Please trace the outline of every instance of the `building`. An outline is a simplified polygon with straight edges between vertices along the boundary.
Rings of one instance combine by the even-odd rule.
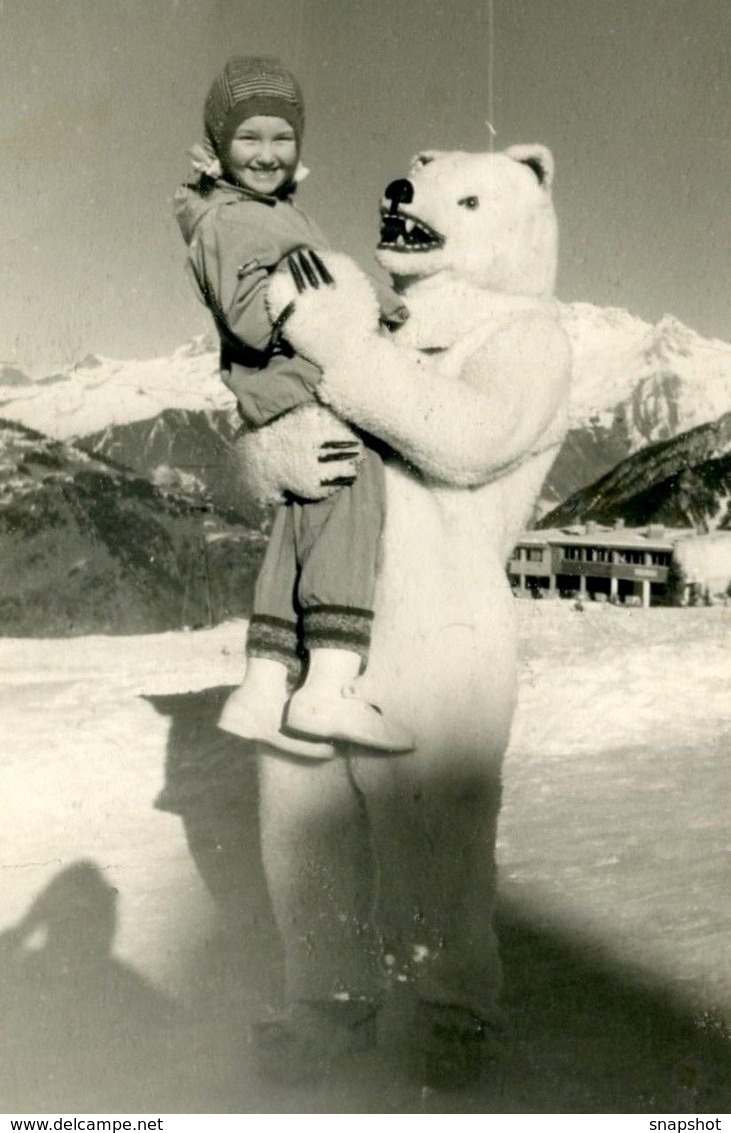
[[[576,597],[646,606],[662,604],[668,600],[668,583],[671,566],[677,559],[678,544],[696,535],[692,528],[666,528],[659,524],[634,529],[625,527],[620,522],[610,528],[589,522],[584,525],[530,531],[523,534],[508,565],[510,582],[517,592],[530,592],[567,597]]]

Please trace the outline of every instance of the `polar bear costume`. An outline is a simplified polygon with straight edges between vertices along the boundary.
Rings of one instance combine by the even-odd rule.
[[[304,765],[272,753],[261,758],[263,857],[284,948],[288,1002],[379,1003],[388,975],[413,983],[420,1001],[460,1009],[483,1021],[495,1017],[501,969],[492,923],[496,884],[494,857],[501,771],[516,700],[516,626],[505,564],[519,532],[524,527],[565,432],[571,354],[552,298],[558,232],[551,197],[553,161],[544,146],[519,146],[498,154],[425,153],[416,158],[408,176],[386,189],[378,258],[402,292],[411,316],[393,336],[378,334],[376,302],[364,277],[346,256],[325,255],[335,285],[298,290],[284,271],[269,288],[273,316],[294,304],[285,332],[292,345],[324,370],[318,396],[340,419],[312,407],[290,414],[244,442],[244,464],[265,494],[318,480],[315,456],[319,441],[345,430],[344,419],[385,442],[393,454],[386,462],[387,507],[370,660],[357,691],[413,729],[416,751],[388,757],[352,747],[334,761]]]

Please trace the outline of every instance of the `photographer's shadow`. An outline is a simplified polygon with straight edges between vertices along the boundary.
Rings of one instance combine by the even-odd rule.
[[[81,860],[60,871],[33,901],[23,918],[0,934],[0,1053],[1,1070],[0,1105],[7,1112],[95,1109],[100,1112],[124,1108],[133,1094],[147,1106],[161,1103],[160,1085],[171,1086],[170,1065],[166,1064],[171,1037],[181,1019],[172,1001],[112,954],[117,922],[117,892],[93,862]]]

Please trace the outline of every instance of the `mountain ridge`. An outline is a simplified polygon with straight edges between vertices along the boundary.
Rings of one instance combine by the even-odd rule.
[[[591,485],[572,494],[557,507],[541,518],[538,527],[563,526],[591,520],[606,524],[620,519],[632,527],[659,522],[672,527],[690,526],[704,532],[731,531],[731,411],[716,421],[701,425],[669,439],[655,443],[633,454]]]
[[[0,542],[5,569],[0,574],[0,633],[4,636],[57,636],[96,632],[133,633],[195,626],[247,614],[264,542],[264,534],[241,523],[237,516],[163,490],[126,469],[94,457],[68,442],[57,441],[16,423],[0,420]]]
[[[63,373],[30,380],[14,367],[0,367],[0,414],[59,439],[79,439],[90,452],[120,460],[146,478],[196,491],[226,506],[236,503],[229,447],[239,425],[233,397],[218,377],[218,354],[207,336],[197,336],[168,357],[124,361],[89,355]],[[623,460],[645,447],[717,419],[731,408],[731,343],[704,338],[669,313],[652,325],[620,307],[600,308],[586,302],[558,303],[560,316],[574,350],[574,374],[568,435],[544,487],[539,513],[544,514],[576,491],[594,482]],[[2,373],[15,370],[5,382]]]

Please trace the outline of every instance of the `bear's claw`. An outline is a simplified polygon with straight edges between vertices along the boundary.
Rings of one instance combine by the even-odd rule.
[[[327,286],[335,286],[335,280],[318,254],[312,249],[302,248],[287,257],[287,263],[298,293],[303,293],[308,285],[315,289],[319,289],[321,282]]]

